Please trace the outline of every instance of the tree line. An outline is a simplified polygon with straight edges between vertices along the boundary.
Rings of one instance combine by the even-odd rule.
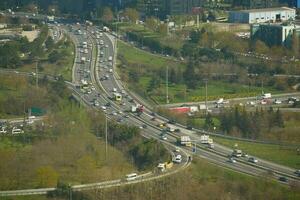
[[[243,108],[236,107],[228,110],[223,111],[219,117],[220,123],[220,128],[223,132],[225,134],[236,136],[240,136],[244,138],[253,139],[258,139],[262,137],[264,132],[272,130],[278,128],[284,128],[284,124],[285,124],[283,116],[279,109],[275,110],[271,107],[267,110],[262,110],[256,109],[255,112],[248,112]],[[211,121],[207,116],[206,123],[207,126],[211,126]]]

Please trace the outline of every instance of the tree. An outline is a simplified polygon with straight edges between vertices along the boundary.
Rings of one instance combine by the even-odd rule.
[[[270,49],[269,48],[265,43],[259,40],[258,39],[255,43],[255,49],[256,53],[263,54],[268,54]]]
[[[292,45],[291,43],[293,54],[296,58],[297,57],[299,56],[299,44],[300,46],[299,41],[299,37],[297,33],[295,32],[294,31],[292,38]]]
[[[277,111],[276,110],[273,122],[274,125],[280,127],[280,128],[284,128],[284,120],[282,114],[278,108]]]
[[[156,18],[152,17],[148,18],[147,18],[145,22],[145,26],[151,30],[154,31],[156,31],[157,27],[157,22],[158,20]]]
[[[157,29],[157,30],[160,34],[165,36],[166,35],[168,34],[168,27],[167,26],[169,25],[165,24],[160,24]]]
[[[112,8],[106,7],[103,9],[103,13],[101,18],[102,20],[103,21],[107,23],[109,23],[113,21],[113,13],[111,9]]]
[[[57,185],[58,177],[58,173],[50,166],[45,166],[37,169],[36,174],[36,180],[39,188],[40,187],[53,187]]]
[[[206,116],[205,120],[205,124],[204,127],[209,130],[210,129],[214,127],[215,125],[213,121],[213,119],[210,113],[209,112]]]
[[[130,21],[135,23],[139,18],[139,13],[136,9],[130,8],[126,8],[124,12],[124,16]]]

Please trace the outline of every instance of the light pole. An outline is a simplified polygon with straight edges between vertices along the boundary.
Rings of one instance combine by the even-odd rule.
[[[169,104],[169,97],[168,84],[168,67],[167,65],[166,72],[166,103]]]
[[[36,86],[38,89],[38,59],[36,59]]]
[[[107,126],[108,124],[107,120],[107,116],[105,113],[105,160],[107,160],[107,154],[108,150],[107,150],[108,136],[108,130]]]
[[[208,79],[204,79],[205,85],[205,114],[207,115],[208,110],[207,99],[207,94],[208,92],[207,87]]]

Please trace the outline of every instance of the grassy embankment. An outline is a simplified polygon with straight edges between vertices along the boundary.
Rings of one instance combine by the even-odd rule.
[[[142,96],[148,98],[151,96],[151,99],[159,103],[165,103],[165,85],[163,80],[159,87],[149,94],[146,92],[152,77],[151,73],[159,71],[165,73],[166,66],[179,68],[184,71],[187,64],[167,58],[155,55],[138,49],[123,42],[118,42],[119,62],[120,65],[122,60],[127,62],[122,64],[121,68],[119,64],[119,69],[122,79],[127,82],[129,87]],[[208,85],[208,100],[214,100],[220,97],[229,98],[243,97],[250,96],[254,96],[261,93],[261,87],[250,87],[246,85],[234,84],[225,83],[221,81],[211,81]],[[194,90],[186,89],[186,85],[182,84],[175,84],[177,85],[169,84],[169,97],[171,103],[194,101],[203,101],[205,98],[205,88],[204,84]],[[138,82],[128,79],[128,71],[137,71],[139,74],[139,78]],[[269,88],[264,88],[268,91],[276,94],[276,90]]]

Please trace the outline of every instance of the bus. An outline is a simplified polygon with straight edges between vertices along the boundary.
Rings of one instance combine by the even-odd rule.
[[[126,181],[132,181],[136,179],[137,178],[137,174],[135,173],[130,173],[132,174],[127,174],[126,177]]]
[[[117,101],[122,101],[122,95],[119,93],[115,92],[114,95],[114,100]]]

